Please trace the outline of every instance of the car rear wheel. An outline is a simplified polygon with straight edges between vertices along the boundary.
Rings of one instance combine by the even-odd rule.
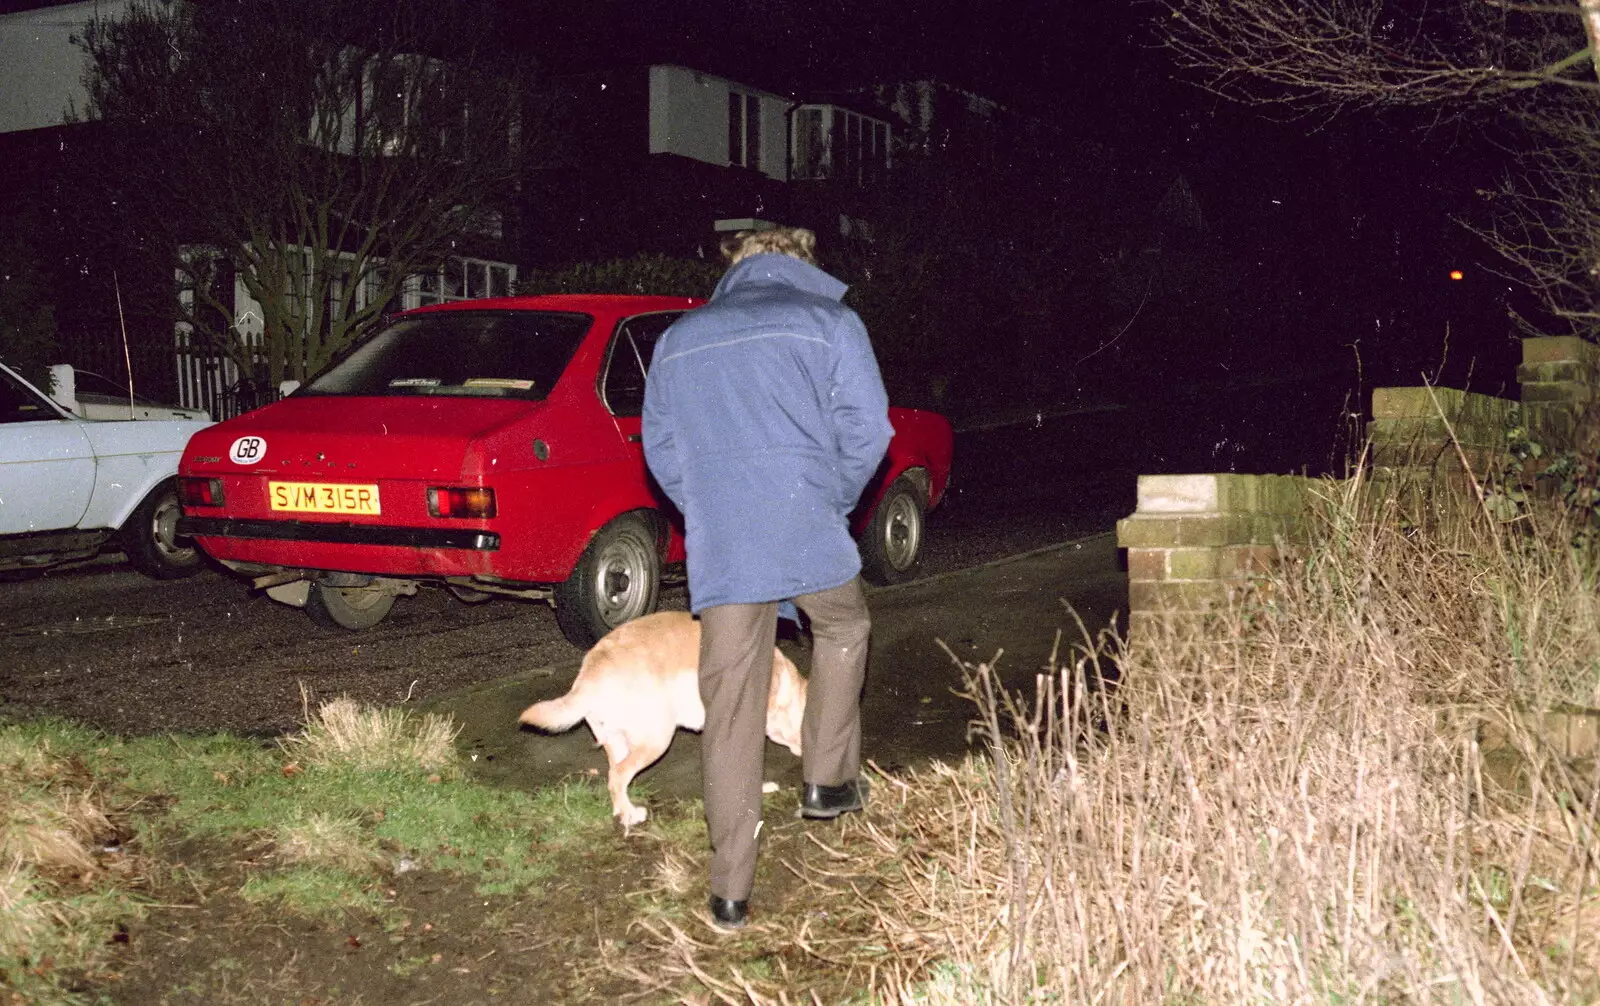
[[[555,588],[557,622],[565,637],[576,646],[588,648],[616,626],[655,611],[659,600],[661,565],[654,526],[640,513],[627,513],[616,518],[597,531],[569,578]]]
[[[915,481],[902,474],[890,486],[875,508],[859,540],[864,578],[873,584],[884,585],[902,582],[912,577],[919,557],[924,525],[924,507],[922,491]]]
[[[157,487],[139,503],[119,532],[119,542],[130,564],[141,573],[161,581],[191,576],[200,569],[202,558],[200,552],[189,539],[178,537],[177,524],[182,512],[174,484],[168,481]]]
[[[356,630],[371,628],[381,622],[389,613],[395,603],[395,593],[375,587],[338,588],[312,583],[303,609],[313,622],[323,627]]]

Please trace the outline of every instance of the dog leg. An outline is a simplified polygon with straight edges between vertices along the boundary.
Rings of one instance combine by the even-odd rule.
[[[640,752],[631,749],[624,738],[619,735],[611,735],[602,742],[609,762],[608,787],[613,809],[613,814],[622,824],[625,836],[631,826],[642,823],[648,816],[647,810],[632,803],[628,797],[627,790],[633,778],[644,765],[638,764]]]
[[[660,759],[670,746],[675,729],[669,722],[647,731],[631,730],[625,734],[619,731],[609,735],[605,744],[610,762],[608,786],[612,799],[614,813],[622,823],[625,836],[631,826],[644,822],[648,815],[647,810],[632,803],[628,798],[627,789],[636,775]]]
[[[648,817],[648,810],[630,802],[627,791],[632,779],[642,770],[657,761],[665,751],[666,745],[657,746],[650,743],[636,741],[630,751],[623,743],[623,756],[612,761],[608,777],[608,786],[612,801],[614,814],[622,823],[625,836],[631,826],[643,823]]]

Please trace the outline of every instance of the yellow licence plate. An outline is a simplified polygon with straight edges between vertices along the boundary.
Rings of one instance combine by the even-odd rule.
[[[269,481],[269,502],[272,510],[281,511],[375,515],[381,514],[378,485],[308,483]]]

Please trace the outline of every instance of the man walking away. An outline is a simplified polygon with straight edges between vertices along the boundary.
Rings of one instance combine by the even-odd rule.
[[[860,699],[870,624],[859,575],[861,562],[847,519],[886,452],[891,435],[884,385],[864,327],[856,313],[840,303],[847,286],[815,266],[813,233],[797,227],[742,233],[727,253],[732,263],[707,305],[684,316],[662,336],[648,375],[643,418],[644,447],[650,470],[685,517],[690,604],[702,623],[698,681],[706,712],[702,749],[705,808],[711,845],[710,909],[715,924],[728,929],[744,925],[756,868],[767,701],[778,601],[791,598],[812,623],[813,660],[802,730],[803,817],[832,818],[863,807],[866,781],[860,778]]]

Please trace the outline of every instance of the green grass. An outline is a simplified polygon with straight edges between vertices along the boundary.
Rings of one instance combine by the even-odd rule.
[[[386,917],[385,889],[395,874],[429,870],[468,880],[482,896],[514,895],[559,873],[614,832],[607,794],[596,782],[584,779],[532,794],[483,786],[439,763],[438,750],[406,736],[408,719],[385,713],[380,723],[392,734],[368,739],[394,750],[308,758],[306,743],[265,743],[227,735],[116,738],[58,721],[0,724],[0,848],[13,851],[0,865],[0,990],[18,993],[28,1003],[71,1006],[96,1003],[95,996],[70,990],[110,959],[108,933],[142,915],[152,880],[182,890],[242,867],[245,875],[237,893],[244,899],[311,919],[352,911]],[[144,875],[132,878],[97,866],[85,874],[92,886],[65,877],[62,864],[101,856],[97,835],[114,819],[118,832],[130,835]],[[426,748],[433,752],[408,765],[404,754]],[[423,723],[423,735],[438,738],[439,723]]]
[[[269,902],[280,908],[308,918],[335,917],[348,911],[382,917],[386,914],[383,900],[369,876],[328,866],[314,865],[254,873],[244,883],[239,893],[247,901],[254,903]]]
[[[509,893],[549,877],[554,867],[549,852],[610,834],[611,823],[606,793],[593,783],[571,783],[535,794],[487,788],[465,778],[445,779],[427,771],[364,770],[337,765],[297,769],[280,749],[225,735],[191,738],[152,738],[116,743],[91,763],[96,775],[121,776],[121,787],[135,794],[159,794],[171,801],[163,812],[145,818],[141,831],[147,842],[175,842],[187,839],[233,841],[243,833],[265,843],[289,829],[321,818],[346,822],[354,837],[368,848],[374,868],[394,869],[405,858],[408,867],[477,876],[481,893]]]

